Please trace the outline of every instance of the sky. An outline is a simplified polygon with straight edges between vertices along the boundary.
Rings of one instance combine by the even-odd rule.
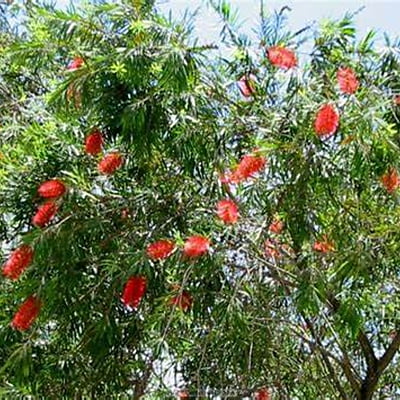
[[[293,30],[298,30],[312,22],[330,18],[340,18],[348,11],[353,12],[363,7],[365,8],[355,17],[356,26],[361,37],[370,29],[374,29],[381,33],[388,32],[391,37],[399,36],[400,14],[400,0],[285,0],[265,0],[268,11],[278,10],[287,5],[292,9],[288,14],[288,25]],[[244,21],[244,29],[249,30],[256,25],[259,11],[259,0],[230,0],[231,4],[239,10],[240,19]],[[202,37],[217,38],[219,29],[217,25],[218,21],[214,14],[210,11],[201,11],[196,24],[197,34]],[[162,0],[160,7],[166,11],[170,9],[177,16],[183,13],[186,8],[193,9],[202,4],[202,0]]]
[[[340,18],[347,11],[355,11],[362,7],[366,8],[355,17],[356,24],[360,35],[364,35],[369,29],[375,29],[381,32],[388,32],[392,38],[400,34],[400,0],[284,0],[264,0],[268,10],[279,9],[287,4],[292,10],[288,15],[288,24],[291,29],[297,30],[314,21],[320,21],[329,17]],[[196,25],[196,32],[200,37],[208,40],[217,39],[219,30],[218,25],[218,20],[214,13],[207,11],[203,6],[203,11],[199,14]],[[239,9],[240,19],[244,21],[244,28],[249,31],[257,22],[257,15],[259,11],[259,0],[230,0],[231,4]],[[159,7],[164,11],[172,11],[173,15],[180,16],[186,8],[193,10],[200,6],[204,0],[158,0]],[[69,0],[56,0],[61,7],[69,3]],[[73,0],[74,4],[79,0]]]

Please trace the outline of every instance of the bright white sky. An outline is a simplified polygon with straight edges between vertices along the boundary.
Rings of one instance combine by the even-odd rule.
[[[269,10],[279,9],[285,5],[290,6],[292,10],[288,20],[290,28],[296,30],[301,28],[313,21],[319,21],[326,18],[339,18],[347,11],[355,11],[361,7],[366,7],[356,18],[357,29],[362,37],[369,29],[374,28],[381,32],[388,32],[392,38],[399,35],[400,15],[400,0],[284,0],[264,0]],[[204,40],[217,40],[219,31],[215,14],[204,10],[197,19],[197,35]],[[260,0],[231,0],[231,4],[238,8],[240,12],[241,19],[245,21],[245,26],[247,31],[257,24],[257,18]],[[193,10],[200,6],[206,0],[158,0],[157,3],[162,10],[167,11],[172,10],[174,15],[179,16],[187,9]],[[57,5],[64,6],[68,4],[70,0],[56,0]],[[80,0],[72,0],[75,4]]]
[[[400,0],[315,0],[264,0],[268,10],[280,9],[287,4],[292,10],[289,16],[288,22],[290,27],[294,30],[300,29],[312,21],[320,21],[326,18],[339,18],[344,15],[347,11],[353,12],[364,6],[365,8],[355,19],[360,34],[363,35],[371,28],[377,29],[381,32],[386,31],[393,37],[399,35],[400,15]],[[241,19],[245,20],[245,25],[248,29],[256,25],[258,20],[259,6],[260,0],[231,0],[231,4],[238,8],[240,12]],[[194,9],[202,4],[202,0],[164,0],[160,1],[162,9],[171,10],[175,13],[180,14],[187,8]],[[218,31],[215,26],[216,25],[215,18],[210,12],[200,14],[197,24],[199,34],[208,36],[217,35]]]

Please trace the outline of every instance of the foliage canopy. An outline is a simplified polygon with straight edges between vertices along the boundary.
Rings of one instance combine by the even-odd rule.
[[[266,386],[276,399],[381,399],[399,396],[400,360],[397,354],[400,345],[399,260],[400,211],[397,191],[400,148],[400,82],[399,41],[386,40],[384,47],[376,46],[374,31],[359,40],[350,15],[293,33],[285,27],[286,8],[269,15],[261,1],[260,26],[252,39],[238,30],[238,16],[225,0],[208,2],[221,17],[221,53],[213,43],[203,45],[194,37],[192,17],[177,22],[161,14],[152,0],[124,0],[112,2],[94,1],[63,11],[35,2],[3,4],[0,22],[0,230],[4,260],[23,243],[34,250],[33,260],[18,280],[0,279],[0,393],[4,396],[28,395],[51,398],[130,396],[165,399],[174,397],[178,386],[201,398],[220,394],[241,399]],[[59,212],[42,228],[32,226],[32,217],[46,200],[37,191],[41,183],[57,178],[67,186],[67,192],[55,200]],[[33,294],[42,302],[38,319],[24,332],[9,326],[20,305]],[[129,278],[140,277],[147,282],[133,309],[120,301]],[[95,128],[102,134],[101,154],[85,154],[84,142]],[[98,164],[105,154],[121,155],[123,165],[108,164],[109,174],[99,173]],[[318,134],[316,116],[322,105],[329,105],[334,116],[320,117],[329,134]],[[146,248],[159,240],[168,240],[172,247],[156,247],[160,260]],[[209,239],[202,251],[198,240],[189,252],[187,238],[195,236]],[[222,211],[216,206],[220,200],[227,200]]]

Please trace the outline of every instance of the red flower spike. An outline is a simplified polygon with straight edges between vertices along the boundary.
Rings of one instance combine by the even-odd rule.
[[[85,139],[85,152],[90,155],[96,155],[102,152],[102,147],[104,142],[102,134],[98,129],[94,129]]]
[[[122,297],[122,302],[127,306],[133,308],[137,308],[146,292],[147,286],[147,279],[142,276],[134,276],[129,279],[125,286]]]
[[[274,46],[269,48],[267,52],[269,60],[271,64],[277,67],[284,69],[289,69],[293,68],[297,66],[297,60],[296,56],[294,52],[282,46]]]
[[[327,253],[333,251],[334,251],[335,247],[334,248],[334,243],[328,240],[326,235],[324,235],[321,241],[316,241],[313,246],[313,250],[317,252],[323,253]]]
[[[31,263],[33,259],[34,253],[33,249],[27,245],[23,245],[18,248],[12,252],[10,256],[3,266],[3,275],[8,278],[14,280],[18,279],[21,274],[26,270]]]
[[[400,178],[398,173],[396,169],[392,167],[390,167],[387,172],[387,173],[382,176],[381,179],[382,184],[388,192],[388,193],[392,194],[393,192],[397,190],[400,184]]]
[[[189,292],[188,292],[184,290],[180,293],[176,295],[170,299],[170,305],[174,306],[180,309],[184,312],[188,311],[191,307],[193,302],[193,299]]]
[[[123,159],[121,154],[117,152],[116,152],[105,155],[98,165],[98,169],[100,173],[106,175],[110,175],[114,173],[118,168],[120,168],[123,162]]]
[[[159,260],[168,258],[171,254],[175,248],[175,244],[172,242],[168,240],[161,240],[156,242],[155,242],[147,246],[146,252],[149,258],[153,260]]]
[[[326,105],[321,106],[317,113],[316,118],[314,123],[314,127],[315,131],[320,138],[329,138],[335,133],[338,128],[339,124],[339,118],[340,120],[339,114],[333,106],[329,104],[324,104]]]
[[[218,202],[217,207],[217,214],[220,219],[226,224],[235,224],[237,221],[239,216],[238,207],[235,202],[229,199],[225,199]]]
[[[352,94],[356,92],[359,86],[359,82],[355,73],[354,70],[348,67],[341,67],[337,72],[337,78],[339,86],[341,92],[345,94]]]
[[[45,198],[49,198],[55,199],[60,197],[64,195],[66,191],[66,187],[64,183],[61,181],[57,179],[52,179],[41,184],[38,189],[38,193],[41,197]]]
[[[266,163],[265,157],[256,155],[245,155],[241,160],[235,170],[231,174],[230,179],[229,177],[231,183],[239,183],[253,177],[257,173],[261,171],[264,167]]]
[[[260,388],[255,394],[254,400],[270,400],[270,394],[269,390],[265,388]]]
[[[10,325],[15,329],[22,331],[28,330],[34,322],[39,314],[41,307],[41,301],[35,296],[29,296],[25,301],[19,308],[14,317]]]
[[[247,98],[252,96],[255,92],[255,76],[251,74],[250,76],[246,76],[246,75],[242,76],[238,82],[237,83],[239,89],[242,95]]]
[[[275,240],[271,239],[267,239],[264,243],[264,252],[266,257],[270,258],[277,259],[281,257],[281,253],[279,247],[279,243]]]
[[[210,245],[210,240],[202,236],[194,235],[196,236],[192,236],[187,239],[184,245],[183,254],[187,257],[192,258],[196,258],[201,256],[207,253],[209,249]]]
[[[53,219],[56,214],[58,210],[58,206],[53,202],[49,202],[42,205],[38,208],[38,210],[32,219],[32,224],[38,227],[43,227]]]
[[[67,70],[72,71],[76,70],[82,67],[84,63],[84,60],[80,57],[75,57],[69,64],[67,67]]]
[[[281,234],[284,228],[284,222],[278,219],[274,219],[270,225],[269,226],[269,231],[278,235]]]

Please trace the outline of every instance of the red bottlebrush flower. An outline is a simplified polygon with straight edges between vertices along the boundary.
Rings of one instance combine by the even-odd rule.
[[[279,243],[275,240],[271,239],[267,239],[264,243],[264,252],[266,257],[270,258],[277,259],[281,257],[281,251],[280,253]]]
[[[16,313],[10,325],[15,329],[22,331],[28,330],[34,322],[39,314],[41,307],[41,301],[35,296],[29,296],[25,301],[20,307]]]
[[[210,240],[202,236],[195,235],[188,238],[185,243],[184,246],[183,252],[186,257],[193,258],[199,257],[203,255],[208,252],[210,245]]]
[[[193,299],[189,292],[188,292],[184,290],[180,293],[176,295],[170,299],[170,305],[178,307],[180,309],[185,312],[191,308],[193,301]]]
[[[397,190],[400,184],[400,178],[398,173],[396,169],[392,167],[390,167],[387,172],[387,173],[382,176],[381,179],[382,184],[388,192],[388,193],[392,194],[395,190]]]
[[[133,308],[137,308],[141,300],[146,292],[147,286],[147,279],[142,276],[134,276],[129,279],[125,286],[122,297],[122,302],[127,306]]]
[[[333,251],[334,251],[335,247],[334,248],[334,243],[328,240],[326,235],[324,235],[321,241],[316,241],[313,246],[313,250],[319,252],[323,253],[327,253]]]
[[[333,106],[329,104],[326,104],[321,107],[317,113],[314,125],[315,130],[318,136],[322,138],[328,138],[334,134],[338,128],[339,124],[339,118],[340,120],[339,114]]]
[[[239,215],[238,208],[235,202],[229,199],[224,199],[226,200],[220,200],[217,205],[217,214],[218,216],[224,223],[229,224],[233,224],[237,222]]]
[[[270,225],[269,226],[269,231],[276,234],[281,234],[283,230],[284,226],[284,222],[278,219],[274,219]]]
[[[270,400],[270,394],[269,390],[265,388],[262,388],[258,390],[255,395],[255,400]]]
[[[262,168],[264,168],[266,161],[265,157],[256,155],[245,155],[241,160],[235,170],[231,174],[229,179],[231,183],[238,183],[253,177],[256,173],[260,172]]]
[[[251,95],[255,93],[255,76],[251,74],[250,76],[246,76],[246,75],[242,76],[238,82],[237,83],[239,89],[242,95],[247,98],[252,96]]]
[[[337,78],[339,86],[341,92],[347,94],[352,94],[356,92],[359,86],[359,82],[355,73],[354,70],[348,67],[341,67],[337,72]]]
[[[296,56],[294,52],[282,46],[272,46],[267,50],[268,57],[271,64],[277,67],[284,69],[290,69],[297,66],[297,60]]]
[[[148,245],[146,250],[148,257],[152,259],[152,260],[156,260],[165,259],[169,257],[173,251],[175,247],[174,243],[168,240],[162,240],[158,241]]]
[[[27,245],[23,245],[18,248],[12,252],[10,256],[3,266],[3,275],[8,278],[14,280],[18,279],[19,277],[26,269],[31,263],[33,259],[34,253],[33,249]]]
[[[44,226],[52,220],[56,214],[58,210],[58,206],[53,202],[49,202],[42,205],[38,208],[38,210],[32,219],[33,226],[34,225],[38,227],[42,227]]]
[[[112,174],[122,165],[123,161],[122,155],[120,153],[114,152],[109,154],[105,155],[98,165],[98,169],[101,174],[108,175]]]
[[[83,66],[84,62],[84,60],[80,57],[75,57],[69,64],[67,67],[67,70],[71,71],[76,70]]]
[[[85,139],[85,152],[90,155],[96,155],[102,152],[102,147],[104,142],[102,134],[98,129],[94,129]]]
[[[46,198],[52,198],[54,199],[60,197],[65,194],[66,190],[66,188],[65,184],[61,181],[57,179],[52,179],[41,184],[38,189],[38,193],[41,197]]]

